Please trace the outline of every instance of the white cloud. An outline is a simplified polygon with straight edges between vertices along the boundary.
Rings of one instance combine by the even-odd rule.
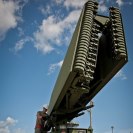
[[[61,61],[50,65],[48,72],[48,75],[52,74],[57,68],[61,68],[62,64],[63,64],[63,60],[61,60]]]
[[[115,76],[115,78],[119,78],[123,80],[126,80],[127,78],[123,71],[121,69]]]
[[[11,28],[12,28],[16,27],[17,23],[18,19],[17,21],[17,15],[16,17],[15,13],[18,8],[18,6],[15,2],[11,1],[6,1],[0,0],[0,37],[3,37],[7,31]]]
[[[14,51],[12,52],[16,53],[24,48],[24,45],[28,42],[33,41],[33,39],[31,37],[27,36],[27,37],[21,39],[15,44],[14,48],[11,48],[10,51]]]
[[[85,2],[87,2],[87,0],[65,0],[64,2],[64,6],[68,8],[70,7],[77,8],[82,8]]]
[[[7,128],[9,127],[4,127],[6,128],[0,128],[0,133],[10,133],[9,129]]]
[[[61,4],[63,1],[64,0],[52,0],[58,4]]]
[[[7,32],[9,30],[16,27],[19,21],[23,19],[20,16],[21,12],[23,7],[26,2],[26,0],[22,0],[20,5],[19,2],[20,1],[10,1],[0,0],[0,40],[3,40],[5,37],[5,35]]]
[[[39,7],[39,11],[40,10],[42,14],[47,15],[52,13],[51,6],[50,5],[46,5],[46,7],[41,7],[43,6]]]
[[[38,49],[36,50],[40,50],[43,54],[44,52],[44,54],[49,53],[55,49],[55,47],[53,46],[57,45],[55,46],[59,46],[63,44],[64,44],[62,37],[63,34],[67,29],[70,33],[71,31],[74,27],[73,26],[77,21],[79,17],[80,13],[80,10],[75,10],[71,12],[70,11],[69,15],[62,20],[58,17],[54,16],[53,15],[48,17],[48,18],[43,20],[41,26],[40,24],[39,29],[38,31],[34,33],[35,43],[34,47]]]
[[[82,9],[84,4],[89,0],[66,0],[64,1],[64,5],[67,9],[71,7],[72,7],[76,9],[78,8]],[[108,9],[105,3],[106,3],[105,0],[100,0],[99,3],[99,11],[103,13],[103,12],[107,12],[107,8]],[[110,2],[110,0],[107,0],[107,2]]]
[[[27,133],[25,131],[20,128],[15,128],[16,123],[17,125],[18,120],[15,120],[15,119],[11,117],[7,117],[5,121],[0,121],[0,133]]]
[[[103,0],[99,2],[98,11],[102,13],[107,12],[108,8],[106,5],[104,0]]]
[[[8,118],[4,121],[0,121],[0,133],[10,133],[10,131],[9,127],[15,125],[17,122],[18,121],[10,117],[6,117]]]
[[[116,2],[120,7],[123,6],[124,3],[123,0],[116,0]]]
[[[71,12],[70,13],[67,17],[66,17],[62,23],[63,28],[64,28],[71,25],[71,24],[76,22],[78,19],[80,15],[81,11],[82,10],[75,10]]]
[[[24,30],[20,27],[17,28],[17,29],[19,33],[19,35],[20,37],[24,35]]]
[[[17,123],[17,120],[12,119],[14,118],[8,117],[7,118],[5,121],[0,121],[0,129],[6,127],[11,126]]]
[[[128,2],[129,5],[132,5],[133,3],[132,2]]]
[[[121,0],[116,0],[116,4],[117,3],[119,7],[121,7],[125,5],[132,5],[132,2],[129,2]]]

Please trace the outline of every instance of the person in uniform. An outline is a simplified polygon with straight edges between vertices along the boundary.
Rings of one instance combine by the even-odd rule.
[[[48,115],[47,114],[48,107],[49,106],[45,105],[44,104],[43,109],[42,111],[38,111],[37,114],[36,122],[35,129],[35,133],[43,133],[44,126],[45,122],[47,119]]]

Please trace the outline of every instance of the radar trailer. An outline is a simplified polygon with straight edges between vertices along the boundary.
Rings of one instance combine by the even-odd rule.
[[[119,9],[114,7],[109,7],[109,16],[104,16],[97,14],[98,7],[98,3],[94,0],[90,0],[85,3],[71,40],[70,44],[68,49],[62,66],[55,85],[53,90],[49,104],[48,112],[49,118],[46,122],[45,127],[46,132],[51,130],[54,133],[92,133],[93,130],[89,129],[85,129],[71,128],[68,127],[68,123],[76,117],[78,117],[84,114],[84,110],[93,107],[93,105],[88,105],[89,103],[96,95],[128,61],[128,58],[126,45],[123,25],[122,20],[122,16]],[[64,127],[62,131],[62,127]]]

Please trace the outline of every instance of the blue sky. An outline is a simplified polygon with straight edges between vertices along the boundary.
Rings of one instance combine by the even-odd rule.
[[[0,133],[30,133],[34,132],[34,128],[37,111],[42,109],[42,105],[48,103],[61,66],[74,29],[79,17],[82,7],[86,0],[48,0],[50,1],[42,0],[0,0]],[[132,50],[133,34],[132,35],[133,27],[133,19],[132,15],[133,9],[133,4],[132,0],[99,0],[99,14],[108,15],[108,6],[114,6],[119,7],[123,16],[123,20],[129,57],[129,61],[117,75],[100,91],[93,100],[95,105],[93,109],[93,127],[95,133],[111,133],[111,126],[114,126],[114,132],[121,133],[128,133],[133,132],[133,74],[132,76],[133,56]],[[87,111],[84,115],[74,121],[79,122],[80,126],[86,128],[89,126],[89,115]]]

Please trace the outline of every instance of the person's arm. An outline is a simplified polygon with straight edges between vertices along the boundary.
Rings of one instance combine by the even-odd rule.
[[[41,117],[41,112],[37,112],[37,123],[40,124],[41,124],[42,116]]]

